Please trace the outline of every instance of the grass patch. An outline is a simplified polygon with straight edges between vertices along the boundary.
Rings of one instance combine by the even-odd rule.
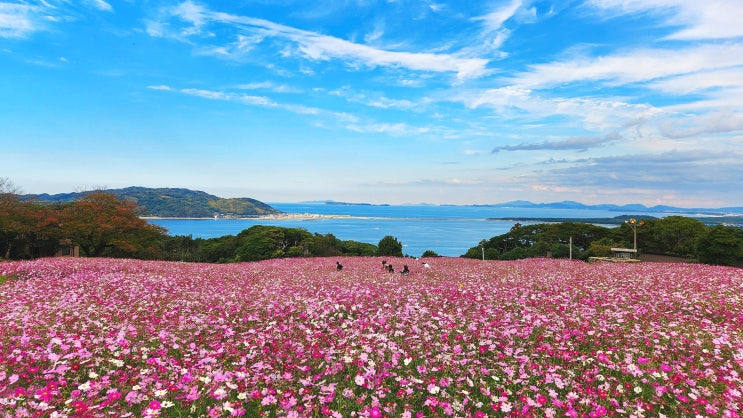
[[[7,282],[11,280],[16,280],[20,277],[16,275],[0,275],[0,285],[4,285]]]

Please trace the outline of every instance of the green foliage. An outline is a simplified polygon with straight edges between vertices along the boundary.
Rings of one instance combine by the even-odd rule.
[[[164,255],[164,259],[174,261],[182,261],[195,262],[206,261],[201,253],[202,245],[204,241],[203,239],[199,239],[195,240],[190,236],[169,236],[163,237],[162,243],[162,247]]]
[[[235,261],[255,261],[273,258],[308,256],[309,250],[313,244],[313,236],[307,231],[303,229],[291,228],[285,228],[257,225],[241,232],[238,236],[245,239],[235,253]]]
[[[18,278],[18,276],[14,275],[0,275],[0,285],[2,285],[12,280],[17,280]]]
[[[384,237],[379,241],[378,245],[377,256],[383,256],[402,257],[403,255],[402,251],[403,245],[394,237],[389,235]]]
[[[574,245],[572,247],[568,244],[556,244],[551,247],[551,254],[553,258],[564,258],[566,259],[572,257],[574,259],[586,260],[590,254],[588,250],[584,251],[581,248]]]
[[[470,248],[462,257],[469,258],[481,258],[484,246],[485,258],[491,260],[497,259],[506,260],[530,257],[540,257],[549,254],[555,258],[567,258],[571,255],[570,239],[572,238],[572,258],[585,260],[593,256],[612,256],[611,247],[631,247],[634,240],[634,232],[629,224],[624,223],[612,229],[600,226],[575,222],[562,222],[560,223],[527,225],[515,224],[509,232],[480,242],[478,246]],[[700,261],[714,264],[743,265],[743,228],[717,226],[709,227],[696,219],[677,216],[646,219],[635,227],[637,232],[638,250],[651,254],[661,254],[685,257],[698,257]]]
[[[435,252],[431,250],[425,250],[421,256],[422,257],[440,257],[440,255]]]
[[[736,227],[717,225],[709,230],[698,239],[696,250],[698,260],[703,263],[710,264],[737,266],[743,266],[743,229]]]
[[[551,224],[538,224],[523,226],[517,223],[508,233],[482,241],[478,247],[474,247],[468,250],[463,257],[472,258],[481,258],[483,245],[485,249],[485,258],[507,260],[530,257],[541,257],[546,256],[551,252],[553,257],[562,257],[567,258],[569,254],[568,244],[572,236],[574,258],[578,258],[589,248],[592,241],[609,236],[609,229],[594,225],[575,222],[563,222]]]
[[[189,237],[169,237],[167,246],[169,259],[178,259],[186,261],[198,261],[224,263],[247,261],[256,261],[274,258],[297,257],[363,256],[372,256],[376,254],[377,249],[376,245],[347,240],[340,240],[331,234],[312,234],[304,229],[257,225],[239,232],[236,236],[230,235],[208,239],[193,239]]]
[[[364,243],[356,241],[350,240],[341,241],[341,247],[343,255],[352,256],[374,256],[377,252],[377,248],[374,244]]]
[[[542,257],[546,256],[551,253],[551,247],[549,243],[545,241],[541,240],[535,243],[530,249],[529,254],[534,257]]]
[[[313,244],[311,248],[313,255],[318,256],[326,257],[339,256],[343,254],[341,241],[332,234],[329,233],[324,235],[318,234],[316,233],[314,237]]]
[[[644,252],[655,254],[664,254],[685,257],[693,257],[695,253],[698,239],[705,233],[707,229],[703,223],[695,219],[679,216],[669,216],[669,217],[658,219],[647,220],[643,226],[637,227],[638,241],[642,242],[642,248]],[[628,225],[625,229],[625,233],[632,231]],[[628,233],[627,238],[631,241],[632,239]]]

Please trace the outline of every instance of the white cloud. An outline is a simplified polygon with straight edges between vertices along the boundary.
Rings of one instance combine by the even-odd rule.
[[[147,87],[148,89],[173,92],[177,92],[186,95],[211,100],[225,101],[232,102],[244,105],[281,109],[293,113],[302,115],[321,116],[330,117],[339,122],[346,123],[355,123],[359,121],[356,116],[343,112],[334,112],[304,105],[280,103],[275,101],[268,97],[251,95],[226,91],[190,88],[185,88],[178,90],[166,85],[154,85]]]
[[[596,57],[585,57],[529,66],[531,70],[517,75],[509,80],[515,85],[531,88],[544,88],[566,83],[594,81],[602,81],[611,86],[650,81],[666,77],[683,75],[701,71],[708,71],[743,66],[743,44],[710,44],[670,50],[658,49],[645,49],[619,54]]]
[[[347,128],[352,131],[362,133],[383,133],[395,136],[403,136],[424,134],[430,132],[430,129],[426,127],[416,127],[403,123],[377,123],[375,124],[367,124],[363,125],[355,124],[348,125]]]
[[[591,6],[606,11],[624,14],[655,13],[664,20],[664,24],[672,27],[679,26],[684,27],[670,35],[669,39],[689,40],[734,38],[743,36],[743,26],[740,22],[740,16],[743,16],[743,2],[731,0],[593,0],[587,0],[586,3]]]
[[[300,93],[303,91],[301,89],[284,84],[279,84],[269,81],[262,82],[256,82],[252,83],[240,84],[234,87],[243,90],[266,90],[278,93]]]
[[[113,11],[113,9],[111,5],[105,1],[103,0],[90,0],[90,3],[96,8],[103,11]]]
[[[25,38],[35,32],[47,30],[49,23],[58,23],[72,19],[67,14],[76,14],[69,10],[70,6],[67,1],[47,1],[41,0],[36,2],[22,2],[20,4],[0,2],[0,38]],[[92,7],[101,11],[112,11],[113,9],[110,4],[103,0],[88,0],[87,3]]]
[[[488,60],[476,58],[460,58],[447,54],[442,54],[389,51],[354,43],[333,37],[301,31],[297,33],[287,35],[297,43],[302,54],[313,60],[326,60],[334,58],[355,62],[371,67],[401,67],[417,71],[446,72],[455,72],[458,79],[462,80],[480,77],[488,73],[486,67]]]
[[[662,113],[661,109],[645,104],[633,104],[619,100],[588,98],[581,98],[543,97],[530,90],[513,86],[508,86],[501,88],[470,92],[466,91],[452,97],[452,100],[463,102],[467,107],[472,108],[484,107],[493,109],[498,112],[499,117],[513,119],[520,119],[537,121],[558,115],[567,117],[573,120],[582,121],[585,128],[594,131],[604,131],[614,130],[636,120],[651,118]]]
[[[267,97],[240,94],[218,91],[189,88],[187,89],[181,89],[180,92],[189,95],[203,98],[213,100],[233,101],[245,104],[269,107],[275,107],[278,105]]]
[[[169,86],[165,85],[150,85],[152,86],[147,86],[147,88],[153,90],[166,91],[170,91],[174,90]]]
[[[712,89],[739,89],[743,87],[743,68],[733,67],[685,74],[673,77],[655,80],[647,85],[648,87],[668,94],[683,95],[702,92]]]
[[[474,21],[482,21],[487,31],[492,32],[496,32],[500,30],[506,21],[513,17],[522,5],[522,0],[512,0],[511,2],[503,7],[498,9],[483,16],[473,18]]]
[[[283,55],[296,54],[314,61],[325,61],[337,58],[350,64],[371,67],[394,67],[426,72],[455,72],[459,81],[481,77],[489,73],[486,59],[461,57],[455,55],[420,52],[392,51],[353,42],[331,36],[281,25],[262,19],[210,11],[191,2],[185,2],[177,7],[169,10],[170,15],[192,25],[176,31],[165,32],[172,26],[161,22],[147,22],[147,32],[154,36],[171,36],[181,39],[196,35],[203,36],[205,26],[209,23],[229,24],[241,32],[236,43],[201,49],[216,54],[222,54],[229,57],[238,57],[267,37],[291,41],[295,49],[282,49]]]
[[[736,113],[729,109],[720,109],[722,110],[701,115],[692,115],[681,118],[677,118],[671,121],[667,121],[661,125],[661,132],[666,136],[670,138],[684,138],[695,137],[703,135],[716,134],[743,131],[743,113]]]
[[[0,38],[22,38],[34,32],[42,29],[43,25],[37,15],[40,12],[38,7],[22,4],[0,3]]]

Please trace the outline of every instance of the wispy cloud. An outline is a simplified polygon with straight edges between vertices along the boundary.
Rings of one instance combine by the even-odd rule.
[[[710,71],[743,66],[743,45],[732,43],[730,44],[711,44],[669,49],[644,49],[596,57],[584,57],[557,61],[549,63],[531,65],[529,70],[506,80],[512,84],[533,89],[548,88],[565,83],[585,83],[591,81],[598,81],[610,86],[617,86],[650,81],[670,77],[690,74],[702,71]]]
[[[172,91],[172,89],[170,86],[164,85],[150,85],[152,86],[147,86],[147,88],[153,90],[168,91]]]
[[[647,104],[634,104],[617,100],[586,97],[545,97],[531,90],[513,86],[481,91],[463,91],[452,95],[451,101],[460,101],[470,108],[476,109],[482,107],[494,109],[502,118],[537,121],[558,116],[563,116],[575,120],[582,121],[585,128],[594,131],[607,131],[622,127],[633,121],[651,118],[663,112],[659,109]]]
[[[592,7],[612,13],[620,14],[641,13],[653,13],[664,19],[666,25],[681,28],[668,37],[669,39],[688,40],[735,38],[743,35],[743,27],[740,23],[740,16],[743,16],[743,3],[737,1],[717,0],[707,0],[703,1],[693,0],[589,0],[585,2]]]
[[[188,88],[179,90],[182,94],[213,100],[232,101],[244,104],[268,107],[278,107],[278,104],[273,101],[269,98],[261,96],[257,96],[227,92],[202,89]]]
[[[269,81],[263,82],[257,82],[244,84],[240,84],[236,86],[238,89],[245,90],[265,90],[277,93],[300,93],[303,91],[300,89],[289,85],[283,84],[279,84]]]
[[[205,89],[189,88],[177,89],[167,85],[154,85],[146,87],[151,90],[172,92],[194,97],[211,100],[231,102],[242,105],[255,106],[279,109],[296,114],[318,116],[332,117],[336,121],[344,123],[356,123],[359,118],[344,112],[337,112],[329,111],[314,107],[299,104],[287,103],[282,103],[275,101],[269,97],[263,96],[250,95],[238,92]]]
[[[536,8],[532,7],[528,7],[528,3],[523,0],[512,0],[508,3],[503,5],[500,4],[491,11],[483,15],[471,18],[471,21],[481,24],[481,30],[478,36],[478,41],[463,50],[468,54],[476,56],[480,56],[494,54],[501,59],[507,55],[502,49],[503,44],[508,40],[512,33],[512,31],[505,23],[511,20],[516,20],[520,23],[530,23],[536,20]]]
[[[95,8],[102,11],[106,11],[110,12],[113,11],[113,7],[107,2],[103,0],[88,0],[89,3]]]
[[[743,113],[736,113],[729,109],[723,109],[719,111],[702,115],[693,115],[671,121],[667,121],[660,125],[662,134],[670,138],[686,138],[714,134],[726,133],[743,131]]]
[[[500,146],[493,149],[491,153],[497,153],[501,151],[545,150],[551,150],[555,151],[564,150],[569,150],[586,151],[591,148],[600,147],[619,140],[622,138],[616,133],[612,133],[598,137],[573,137],[560,141],[546,141],[538,143],[524,143],[512,146]]]
[[[511,2],[483,16],[473,18],[474,21],[482,21],[489,32],[496,32],[502,29],[505,22],[514,16],[519,9],[523,5],[523,0],[512,0]]]
[[[395,136],[419,135],[429,133],[431,128],[425,127],[417,127],[402,123],[376,123],[374,124],[353,124],[347,125],[347,129],[355,132],[364,133],[383,133]]]
[[[325,61],[335,59],[351,64],[371,68],[380,67],[403,68],[414,71],[429,72],[454,73],[460,81],[485,76],[488,72],[486,59],[461,57],[450,54],[441,54],[422,52],[392,51],[357,43],[331,36],[278,24],[267,20],[212,11],[188,1],[174,8],[167,9],[165,19],[174,18],[189,25],[175,29],[169,22],[153,21],[148,22],[148,33],[154,36],[171,36],[184,40],[194,36],[211,36],[206,28],[210,23],[230,25],[239,32],[232,43],[202,49],[202,51],[229,58],[238,59],[268,38],[286,41],[291,43],[280,49],[283,55],[295,55],[311,61]]]
[[[0,2],[0,38],[25,38],[36,32],[47,30],[54,24],[61,21],[70,20],[70,16],[78,14],[76,6],[65,0],[38,0],[18,3],[12,3]],[[99,11],[113,12],[112,6],[104,0],[87,0],[82,3]]]
[[[24,4],[20,4],[0,3],[0,38],[20,38],[25,37],[34,32],[42,29],[44,26],[40,13],[40,8],[35,6]]]

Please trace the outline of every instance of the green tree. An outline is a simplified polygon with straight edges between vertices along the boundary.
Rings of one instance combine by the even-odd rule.
[[[186,236],[178,235],[180,236],[164,237],[162,246],[165,259],[167,260],[195,262],[206,261],[202,257],[201,247],[204,240],[200,238],[193,239],[191,235]]]
[[[309,251],[313,246],[313,236],[307,230],[296,228],[286,228],[271,226],[257,225],[241,232],[238,236],[242,241],[240,247],[235,250],[235,261],[255,261],[273,258],[306,256],[310,255]]]
[[[430,250],[425,250],[421,256],[422,257],[440,257],[440,255],[435,252],[436,251]]]
[[[551,246],[547,241],[540,240],[535,243],[529,250],[529,256],[534,257],[543,257],[548,255],[551,251]]]
[[[377,246],[373,244],[365,243],[360,242],[351,240],[346,240],[341,242],[341,247],[344,255],[355,256],[372,256],[376,255],[378,250]]]
[[[739,266],[743,265],[743,229],[736,227],[718,225],[711,228],[698,239],[696,251],[698,259],[701,263],[734,266]]]
[[[377,256],[391,256],[402,257],[403,255],[402,251],[403,245],[394,237],[389,235],[382,238],[379,242],[377,246],[378,250],[377,251]]]
[[[638,237],[638,244],[643,250],[643,252],[655,254],[667,254],[685,257],[693,257],[696,251],[697,241],[706,231],[706,226],[701,222],[695,219],[681,216],[671,216],[659,219],[650,219],[645,221],[645,225],[637,229]]]
[[[596,241],[593,241],[590,245],[588,251],[588,256],[599,257],[611,257],[613,254],[610,248],[621,247],[621,245],[614,243],[611,238],[606,237]]]
[[[237,250],[244,242],[244,238],[241,239],[233,235],[227,235],[225,236],[207,239],[200,245],[199,252],[200,256],[205,262],[220,263],[236,262],[236,254]]]
[[[282,257],[283,253],[276,246],[276,237],[274,233],[270,232],[263,232],[254,235],[250,235],[240,247],[236,251],[235,255],[237,261],[256,261]]]
[[[329,233],[324,235],[317,233],[314,234],[313,245],[311,249],[312,255],[317,256],[324,257],[339,256],[343,254],[342,247],[342,242],[332,234]]]

